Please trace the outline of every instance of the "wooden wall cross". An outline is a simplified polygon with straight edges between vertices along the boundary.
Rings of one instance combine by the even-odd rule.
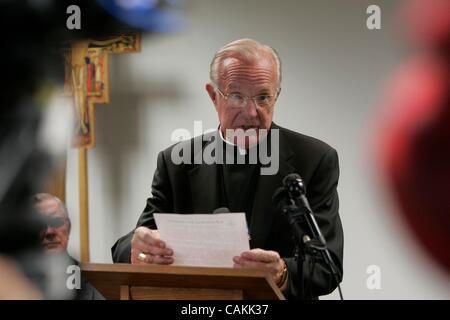
[[[112,53],[123,53],[140,52],[141,40],[139,33],[133,35],[122,35],[95,40],[91,39],[72,43],[65,53],[65,80],[64,93],[74,97],[74,102],[76,118],[73,146],[79,149],[79,172],[80,228],[80,258],[82,262],[89,262],[89,225],[88,202],[88,176],[87,149],[95,146],[95,133],[94,104],[99,103],[109,103],[109,78],[108,55]]]

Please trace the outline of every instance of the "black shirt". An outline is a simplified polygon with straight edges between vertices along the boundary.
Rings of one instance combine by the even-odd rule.
[[[222,204],[232,212],[244,212],[246,215],[247,225],[250,226],[252,210],[257,182],[259,176],[260,166],[258,163],[249,163],[249,152],[245,155],[240,155],[237,147],[226,145],[224,153],[234,152],[234,157],[229,157],[227,160],[234,159],[233,163],[226,162],[226,157],[224,157],[224,164],[220,166],[220,170],[222,194]],[[237,163],[240,156],[241,157],[240,161],[245,163]]]

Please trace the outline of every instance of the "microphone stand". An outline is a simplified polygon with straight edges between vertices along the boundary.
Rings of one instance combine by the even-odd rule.
[[[295,251],[294,256],[297,263],[297,273],[299,277],[301,284],[299,287],[300,295],[301,299],[305,299],[306,292],[305,291],[305,285],[303,276],[303,264],[305,260],[305,251],[304,244],[302,240],[304,233],[299,224],[298,221],[302,219],[302,214],[299,209],[291,198],[291,204],[286,205],[282,208],[282,212],[287,219],[293,231],[295,242]]]
[[[312,281],[311,277],[307,277],[308,284],[304,284],[303,273],[303,265],[306,260],[307,262],[306,256],[309,255],[312,260],[312,263],[310,271],[313,272],[316,261],[316,256],[320,256],[327,265],[335,280],[338,286],[340,299],[343,300],[340,284],[341,276],[331,257],[324,238],[320,231],[307,200],[303,193],[300,197],[302,204],[300,207],[296,201],[290,197],[290,204],[283,206],[282,211],[292,228],[294,235],[296,247],[295,250],[295,258],[297,262],[297,268],[298,274],[301,280],[300,296],[304,298],[311,298],[309,290],[311,281]],[[309,228],[312,238],[299,226],[306,224]]]

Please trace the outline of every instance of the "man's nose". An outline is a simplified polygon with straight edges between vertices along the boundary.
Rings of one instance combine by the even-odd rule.
[[[247,115],[248,115],[253,118],[256,117],[258,117],[258,114],[256,102],[252,99],[248,99],[246,104],[245,108]]]
[[[44,236],[44,238],[50,238],[54,237],[55,233],[55,229],[52,227],[48,226],[45,231]]]

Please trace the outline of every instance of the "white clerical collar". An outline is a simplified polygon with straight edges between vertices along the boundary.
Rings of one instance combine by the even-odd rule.
[[[219,129],[218,129],[220,137],[225,143],[234,147],[237,147],[238,150],[240,155],[245,155],[247,154],[247,150],[240,147],[229,141],[224,138],[222,132],[221,133],[221,128],[219,125]]]

